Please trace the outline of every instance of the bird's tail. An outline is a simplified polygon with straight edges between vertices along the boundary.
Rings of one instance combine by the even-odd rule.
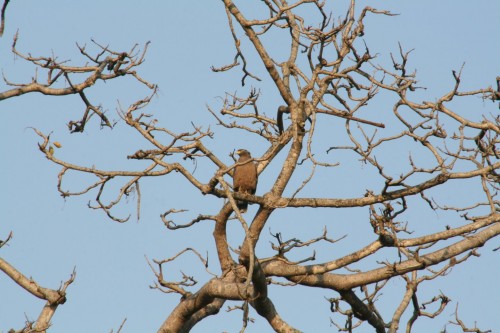
[[[247,211],[248,207],[248,203],[244,201],[236,201],[237,206],[240,211],[240,213],[245,213]]]

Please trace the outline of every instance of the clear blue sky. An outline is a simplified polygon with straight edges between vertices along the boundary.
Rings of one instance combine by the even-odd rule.
[[[0,193],[0,240],[13,231],[14,239],[1,250],[1,256],[26,275],[31,276],[43,286],[57,289],[76,266],[77,280],[68,288],[68,302],[57,309],[50,332],[109,332],[127,318],[123,332],[154,332],[179,301],[179,295],[165,295],[148,287],[155,279],[144,257],[160,259],[171,256],[189,245],[209,254],[210,268],[218,272],[210,222],[197,225],[193,233],[184,230],[173,232],[165,229],[159,215],[170,208],[189,208],[186,219],[201,213],[216,213],[222,201],[201,196],[179,177],[173,176],[147,180],[142,183],[142,216],[138,224],[133,218],[126,224],[113,223],[101,212],[88,209],[87,204],[96,194],[64,200],[56,190],[58,168],[47,161],[37,150],[38,137],[28,127],[36,127],[64,145],[58,154],[70,161],[107,169],[134,166],[125,156],[143,147],[135,134],[121,124],[115,129],[98,131],[96,122],[90,124],[87,133],[68,135],[66,123],[78,118],[84,106],[76,96],[59,98],[30,94],[0,103],[0,152],[3,189]],[[15,1],[8,5],[5,34],[0,40],[0,67],[7,78],[14,82],[28,82],[34,74],[33,69],[10,53],[13,35],[19,30],[18,50],[36,55],[55,54],[75,65],[84,62],[74,43],[92,45],[91,38],[118,51],[151,41],[146,63],[139,70],[142,77],[159,85],[160,91],[148,110],[166,126],[179,132],[189,130],[191,121],[219,132],[210,145],[229,164],[228,154],[234,149],[248,144],[247,138],[219,129],[206,110],[206,104],[216,109],[223,92],[246,92],[251,85],[260,88],[263,94],[260,109],[271,114],[281,102],[258,61],[251,52],[248,58],[250,67],[265,80],[261,83],[250,80],[242,89],[238,70],[225,74],[212,74],[210,66],[218,67],[232,62],[234,54],[224,8],[220,1],[187,2],[181,1]],[[386,63],[390,52],[397,53],[399,41],[405,49],[413,49],[410,68],[417,68],[421,86],[427,87],[423,98],[433,100],[452,88],[451,70],[458,70],[465,63],[462,79],[464,90],[492,86],[499,72],[500,5],[499,1],[359,1],[358,10],[366,4],[400,14],[395,17],[374,17],[367,20],[365,38],[373,54],[378,53],[380,63]],[[482,256],[456,268],[446,278],[423,285],[422,298],[426,299],[442,291],[454,301],[437,320],[419,319],[414,332],[439,331],[451,319],[457,300],[462,319],[471,326],[475,320],[481,329],[500,329],[498,278],[500,274],[498,254],[490,251],[500,243],[495,240],[480,250]],[[282,317],[294,326],[307,332],[337,331],[329,324],[330,312],[324,297],[336,297],[335,293],[323,290],[277,288],[271,289],[271,295]],[[270,225],[272,232],[282,231],[284,237],[305,239],[320,235],[325,224],[334,239],[356,229],[357,223],[366,223],[367,210],[356,213],[338,212],[334,222],[328,212],[319,212],[311,218],[311,212],[286,211],[275,216]],[[22,328],[26,317],[36,319],[43,304],[0,273],[0,332]],[[96,104],[102,103],[111,118],[117,120],[116,107],[143,97],[147,92],[122,80],[98,85],[90,89],[89,96]],[[241,326],[241,312],[234,311],[209,318],[195,328],[194,332],[238,332]],[[180,270],[199,279],[200,285],[209,278],[201,265],[189,253],[169,267],[165,275],[173,280],[179,278]],[[400,297],[398,293],[405,284],[394,278],[389,283],[395,292],[386,292],[380,301],[387,316]],[[454,224],[444,214],[422,213],[411,218],[430,228],[429,223]],[[472,113],[499,112],[489,102],[474,102],[461,106]],[[255,321],[246,332],[270,332],[269,326],[253,311]],[[65,183],[74,190],[84,188],[87,179],[76,174]],[[122,215],[134,214],[135,202],[131,200],[116,211]],[[242,236],[240,227],[230,226],[232,244],[237,245]],[[214,173],[199,166],[195,175],[206,181]],[[274,174],[267,172],[259,182],[261,195]],[[368,242],[354,239],[343,245],[347,250]],[[270,254],[266,237],[257,252],[263,256]],[[267,148],[259,143],[254,148],[256,157]],[[279,52],[280,40],[271,41],[274,50]],[[248,4],[249,15],[257,13],[254,6]],[[348,2],[337,0],[338,10]],[[448,332],[459,332],[454,326],[448,326]],[[289,306],[301,299],[301,307]],[[322,251],[341,251],[333,246]],[[0,91],[8,89],[2,81]],[[345,15],[340,10],[334,17]]]

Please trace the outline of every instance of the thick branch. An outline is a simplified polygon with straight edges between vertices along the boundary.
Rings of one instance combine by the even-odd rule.
[[[287,269],[287,264],[275,262],[273,270],[263,267],[267,275],[285,276],[293,281],[304,285],[339,290],[345,290],[380,281],[396,276],[438,264],[451,259],[456,256],[467,251],[483,246],[488,240],[500,234],[500,223],[496,223],[477,233],[442,249],[436,251],[425,255],[421,255],[419,258],[407,260],[400,263],[395,263],[382,268],[371,270],[366,272],[348,275],[324,273],[326,267],[316,266]],[[299,275],[298,272],[302,272],[307,275]]]
[[[66,301],[66,288],[74,281],[76,274],[74,270],[70,277],[59,290],[55,290],[43,287],[31,278],[29,279],[0,257],[0,269],[5,273],[15,282],[24,289],[33,295],[39,298],[47,301],[35,323],[33,326],[34,332],[38,332],[45,333],[48,328],[49,328],[51,319],[60,304],[64,304]]]

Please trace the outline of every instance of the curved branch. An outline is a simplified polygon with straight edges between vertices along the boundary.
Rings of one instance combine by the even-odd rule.
[[[381,281],[410,272],[423,269],[451,259],[456,256],[467,251],[483,246],[488,240],[500,234],[500,222],[490,226],[484,230],[463,240],[431,253],[399,263],[395,263],[386,267],[372,270],[366,272],[349,275],[333,274],[329,273],[310,275],[301,275],[287,276],[287,278],[293,281],[307,286],[311,286],[341,290],[345,290],[350,289],[364,285]],[[280,276],[285,276],[278,270],[268,271],[265,268],[266,274]],[[304,274],[308,274],[312,273],[304,269]],[[282,264],[282,268],[286,269],[286,264]]]

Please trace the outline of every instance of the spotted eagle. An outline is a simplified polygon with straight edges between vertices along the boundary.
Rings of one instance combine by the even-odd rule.
[[[258,180],[257,172],[257,168],[256,164],[252,161],[250,161],[252,158],[250,154],[251,153],[244,149],[240,149],[235,152],[239,155],[238,164],[234,169],[233,178],[233,188],[235,192],[253,194],[255,194]],[[246,212],[248,207],[248,202],[236,200],[237,206],[241,213]]]

